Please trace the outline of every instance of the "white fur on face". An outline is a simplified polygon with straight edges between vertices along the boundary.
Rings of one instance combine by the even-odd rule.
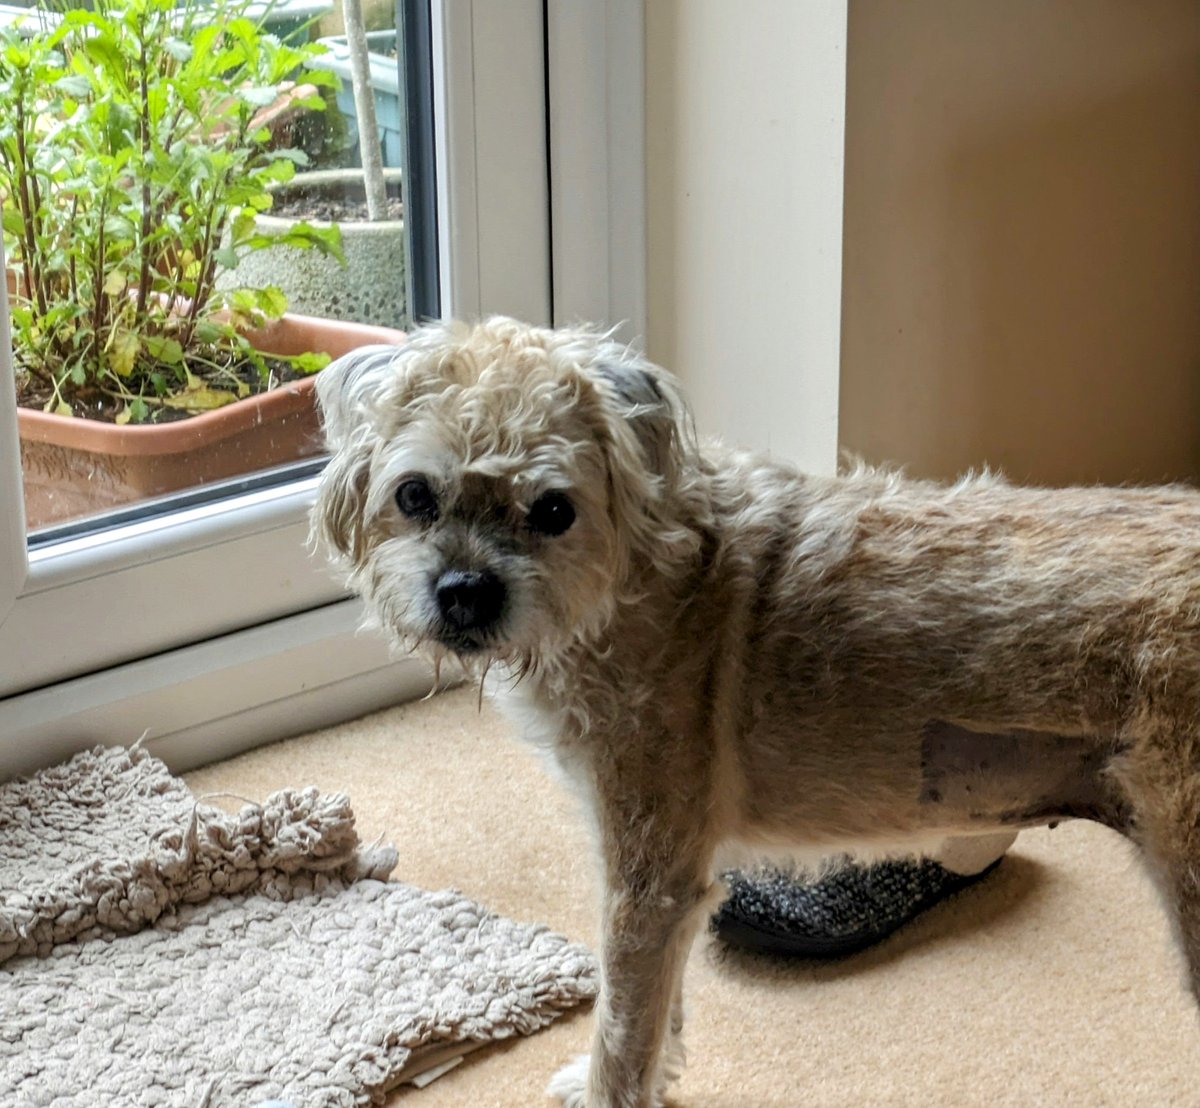
[[[613,547],[606,498],[600,495],[598,457],[576,459],[582,470],[560,463],[520,466],[491,450],[477,451],[478,435],[461,436],[453,397],[443,404],[430,404],[398,437],[377,447],[364,509],[378,538],[357,580],[384,625],[400,642],[455,644],[447,639],[435,592],[437,581],[448,571],[494,574],[503,584],[507,599],[498,625],[479,639],[479,647],[499,656],[528,654],[565,629],[586,623],[611,590],[611,566],[596,561],[592,552]],[[551,492],[567,496],[575,510],[575,522],[560,536],[539,535],[528,526],[528,511],[541,495]],[[437,518],[430,522],[405,518],[396,504],[396,491],[402,481],[416,477],[426,480],[437,499]]]
[[[628,567],[631,537],[621,532],[638,528],[639,505],[652,508],[660,481],[629,417],[641,414],[637,402],[617,390],[626,372],[640,372],[624,350],[598,336],[536,330],[494,319],[472,330],[445,324],[420,330],[404,348],[366,348],[338,361],[320,376],[318,391],[333,457],[325,473],[314,518],[316,530],[342,557],[344,567],[379,623],[398,645],[430,645],[522,661],[604,624]],[[507,594],[501,618],[468,644],[448,632],[436,598],[436,583],[448,571],[495,574]],[[529,522],[530,509],[546,493],[566,495],[575,513],[574,523],[562,535],[541,535]],[[412,477],[425,480],[437,499],[436,519],[408,519],[396,504],[397,489]]]

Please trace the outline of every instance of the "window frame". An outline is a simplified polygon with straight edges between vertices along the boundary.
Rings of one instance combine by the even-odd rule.
[[[643,346],[647,328],[647,286],[645,70],[645,0],[606,0],[595,4],[551,4],[547,6],[547,91],[551,189],[553,313],[555,326],[584,322],[612,327],[623,340]]]
[[[150,726],[156,743],[182,766],[333,720],[321,712],[300,722],[277,677],[287,671],[297,692],[321,688],[341,719],[412,695],[429,686],[427,671],[390,658],[381,638],[356,635],[362,611],[304,545],[316,477],[31,549],[25,544],[14,397],[0,388],[0,494],[11,509],[0,518],[0,659],[0,773],[17,771],[97,741],[128,742]],[[434,71],[441,304],[444,314],[470,318],[499,311],[539,323],[552,323],[550,174],[546,170],[545,12],[539,0],[434,0],[430,10]],[[241,659],[234,683],[246,693],[229,699],[184,695],[225,670],[219,660],[227,650]],[[165,701],[146,698],[158,674],[174,674],[172,688],[186,709],[163,714]],[[234,590],[212,584],[229,564],[254,566],[260,578]],[[12,371],[5,303],[0,334],[0,377]],[[329,658],[352,658],[354,665],[329,667]],[[254,704],[253,688],[265,685],[264,704]],[[47,738],[56,721],[62,725],[58,739]]]

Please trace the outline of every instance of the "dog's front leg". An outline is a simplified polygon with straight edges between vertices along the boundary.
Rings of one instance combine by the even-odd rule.
[[[660,1104],[663,1090],[681,1053],[676,1041],[681,1025],[680,989],[683,971],[689,949],[710,905],[712,884],[708,873],[689,867],[688,872],[663,873],[656,862],[644,863],[640,866],[609,866],[605,899],[601,993],[597,1004],[592,1053],[557,1074],[549,1089],[569,1108],[654,1108]],[[629,839],[647,846],[646,838],[633,832]]]

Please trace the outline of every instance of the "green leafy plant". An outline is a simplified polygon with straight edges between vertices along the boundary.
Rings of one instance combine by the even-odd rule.
[[[307,159],[300,151],[276,148],[264,118],[281,97],[291,96],[302,110],[323,111],[324,99],[293,83],[298,72],[309,87],[328,84],[332,76],[304,67],[320,46],[284,44],[247,16],[245,2],[175,8],[175,0],[97,0],[92,10],[66,10],[30,32],[9,28],[0,37],[0,186],[20,399],[54,412],[138,422],[195,414],[273,386],[278,367],[255,350],[244,333],[284,313],[287,300],[277,287],[216,289],[218,268],[235,269],[244,253],[278,243],[256,231],[254,215],[271,207],[271,186],[289,179]],[[339,232],[300,223],[287,234],[287,244],[341,255]],[[312,373],[329,359],[316,354],[290,359],[293,372]]]

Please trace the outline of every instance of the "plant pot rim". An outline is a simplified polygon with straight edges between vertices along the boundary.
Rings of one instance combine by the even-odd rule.
[[[331,169],[302,171],[295,174],[288,180],[275,183],[270,186],[270,191],[291,191],[299,187],[316,184],[333,184],[346,180],[363,180],[364,172],[361,167],[344,167]],[[399,167],[383,167],[383,174],[387,183],[402,183],[403,169]]]
[[[164,424],[116,424],[80,417],[66,416],[18,406],[19,437],[25,441],[67,446],[99,454],[149,455],[174,453],[216,441],[309,404],[319,371],[310,376],[237,401],[214,410]],[[265,353],[297,354],[313,347],[310,338],[318,337],[342,353],[357,346],[376,344],[400,346],[406,339],[404,332],[390,328],[289,313],[248,337]]]
[[[384,28],[366,32],[366,38],[369,43],[396,39],[398,31],[394,28]],[[348,45],[348,36],[344,33],[339,35],[321,36],[317,41],[323,43],[335,43]]]
[[[346,181],[363,181],[363,172],[360,167],[346,169],[321,170],[298,173],[289,180],[273,186],[269,191],[273,193],[288,194],[307,187],[333,185]],[[359,220],[335,221],[308,219],[302,220],[315,227],[329,227],[336,223],[344,235],[398,233],[404,228],[404,222],[403,218],[373,221]],[[270,210],[256,214],[256,221],[264,228],[275,226],[282,228],[301,221],[299,217],[281,215]],[[403,170],[395,167],[384,167],[385,184],[401,183]]]

